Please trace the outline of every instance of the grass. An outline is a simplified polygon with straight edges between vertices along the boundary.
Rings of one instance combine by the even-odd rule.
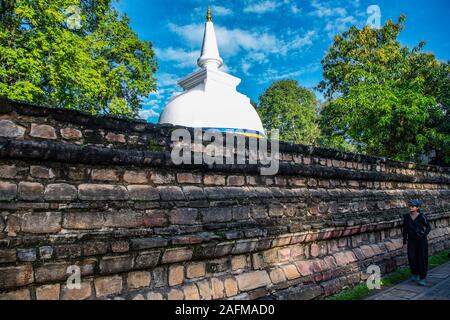
[[[335,295],[326,298],[326,300],[360,300],[374,292],[368,289],[366,283],[362,283],[350,288],[345,290]],[[405,267],[394,272],[382,278],[382,285],[383,289],[390,287],[408,279],[411,275],[409,267]],[[434,255],[429,258],[429,268],[430,270],[437,267],[450,261],[450,258],[447,251],[443,251]]]

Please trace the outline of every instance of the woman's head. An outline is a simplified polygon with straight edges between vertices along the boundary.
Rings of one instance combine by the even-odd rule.
[[[420,207],[422,206],[422,202],[420,200],[414,199],[412,200],[410,200],[408,204],[409,204],[409,208],[411,213],[416,213],[420,212]]]

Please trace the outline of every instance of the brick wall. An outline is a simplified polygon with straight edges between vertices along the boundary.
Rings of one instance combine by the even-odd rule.
[[[112,118],[95,118],[75,111],[49,109],[0,99],[0,299],[256,299],[264,297],[279,299],[311,299],[332,294],[345,287],[365,280],[367,267],[377,263],[385,274],[407,264],[401,238],[402,215],[407,213],[406,204],[410,198],[421,198],[433,227],[430,237],[431,252],[450,248],[450,170],[303,146],[280,145],[282,165],[276,177],[260,177],[256,166],[175,166],[170,161],[170,133],[174,128]],[[77,265],[83,274],[81,289],[67,289],[68,268]]]

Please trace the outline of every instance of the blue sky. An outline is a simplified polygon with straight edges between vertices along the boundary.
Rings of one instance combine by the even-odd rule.
[[[289,78],[298,80],[301,85],[312,88],[322,79],[321,60],[332,42],[334,35],[347,29],[354,24],[361,28],[366,24],[369,17],[367,10],[370,5],[378,5],[381,10],[381,22],[391,19],[397,20],[400,14],[405,14],[407,18],[405,31],[401,34],[400,39],[404,45],[413,46],[422,41],[427,41],[426,51],[433,51],[440,60],[450,60],[450,17],[450,0],[383,0],[379,1],[353,0],[324,1],[318,0],[252,0],[226,1],[176,0],[172,1],[158,0],[122,0],[115,6],[131,18],[132,27],[142,40],[150,41],[154,44],[160,68],[156,75],[158,82],[158,92],[150,95],[146,100],[141,116],[151,122],[157,122],[161,111],[172,95],[180,91],[176,81],[197,69],[196,62],[200,52],[207,6],[211,4],[220,51],[226,65],[225,70],[243,80],[238,90],[256,100],[273,81]]]

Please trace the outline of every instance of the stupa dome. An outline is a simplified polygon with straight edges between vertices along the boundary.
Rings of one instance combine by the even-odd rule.
[[[220,70],[224,60],[220,57],[215,31],[209,8],[201,53],[201,55],[197,62],[200,69],[177,82],[185,90],[181,94],[171,99],[160,116],[159,123],[209,130],[219,130],[223,132],[235,132],[253,136],[265,137],[265,132],[260,118],[254,107],[251,105],[250,98],[240,93],[236,89],[242,80]]]

